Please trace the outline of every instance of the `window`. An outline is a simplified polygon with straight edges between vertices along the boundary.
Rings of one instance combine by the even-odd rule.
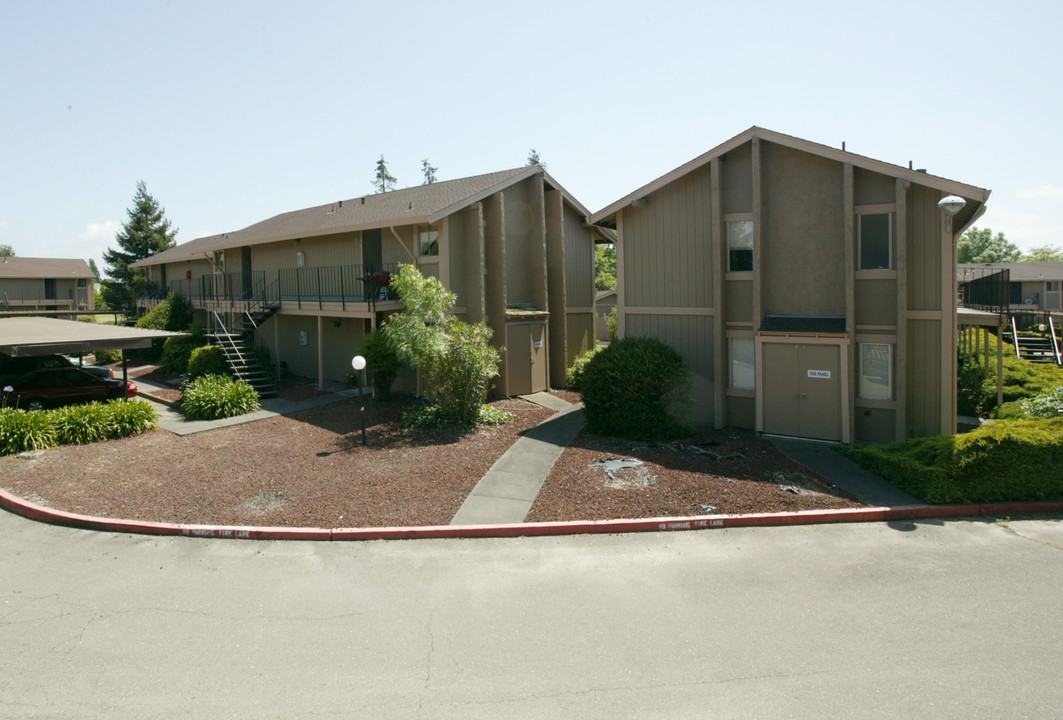
[[[743,220],[741,221],[727,221],[726,226],[726,237],[728,253],[728,271],[733,272],[753,271],[753,220]]]
[[[859,397],[869,399],[892,399],[892,346],[887,343],[860,343],[860,376]]]
[[[439,232],[431,228],[431,226],[427,226],[419,229],[419,252],[421,256],[439,256],[439,247],[438,240]]]
[[[858,216],[859,270],[867,270],[891,269],[891,213],[877,213],[875,214],[862,214]]]
[[[755,388],[755,355],[753,338],[729,338],[730,364],[730,376],[729,387],[737,389],[745,389],[750,390]]]
[[[1054,292],[1059,290],[1059,283],[1056,281],[1046,281],[1046,286],[1045,288],[1046,292]]]

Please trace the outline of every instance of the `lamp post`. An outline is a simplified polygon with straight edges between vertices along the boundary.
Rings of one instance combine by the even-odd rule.
[[[359,385],[360,414],[361,420],[361,429],[363,446],[367,446],[365,420],[365,410],[363,397],[364,379],[364,371],[367,365],[365,357],[357,354],[352,360],[351,364],[356,374]]]

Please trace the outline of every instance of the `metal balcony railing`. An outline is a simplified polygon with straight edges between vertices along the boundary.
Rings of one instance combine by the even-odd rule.
[[[339,303],[345,310],[347,303],[374,303],[398,299],[388,284],[392,275],[398,272],[397,264],[385,264],[381,267],[356,265],[317,267],[307,267],[283,269],[279,272],[279,295],[282,303],[293,302],[301,310],[305,304],[315,305],[320,309],[327,303]]]

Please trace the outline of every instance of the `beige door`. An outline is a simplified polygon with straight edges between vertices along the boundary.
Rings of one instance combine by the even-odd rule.
[[[841,406],[840,347],[832,345],[782,343],[763,343],[763,430],[768,433],[835,441],[841,441]]]
[[[528,323],[507,325],[507,356],[508,390],[510,395],[523,395],[548,390],[547,373],[547,350],[545,338],[545,323]]]

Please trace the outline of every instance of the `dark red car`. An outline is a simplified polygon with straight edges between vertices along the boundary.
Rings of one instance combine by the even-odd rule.
[[[129,398],[138,394],[138,387],[130,381],[124,382],[120,379],[98,377],[74,367],[37,370],[26,374],[1,389],[3,406],[32,410],[37,410],[56,406],[114,399],[126,397],[126,385]]]

